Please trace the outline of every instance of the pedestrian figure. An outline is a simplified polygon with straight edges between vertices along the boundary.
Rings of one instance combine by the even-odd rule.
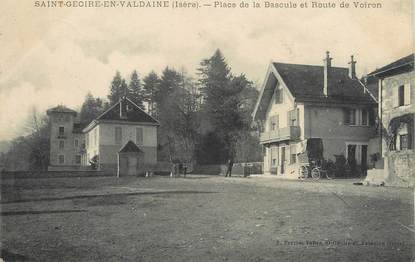
[[[183,171],[183,176],[186,177],[187,171],[187,166],[188,165],[184,164]]]
[[[181,161],[178,166],[178,174],[179,178],[181,173],[182,173],[183,169],[183,164]]]
[[[228,161],[227,171],[226,172],[225,177],[229,177],[227,176],[231,177],[232,170],[233,164],[233,159],[231,156]]]

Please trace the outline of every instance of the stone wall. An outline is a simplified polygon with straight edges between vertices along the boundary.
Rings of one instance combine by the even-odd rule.
[[[406,185],[412,187],[415,185],[415,150],[404,150],[406,151],[394,152],[388,152],[388,167],[390,183],[393,185]]]

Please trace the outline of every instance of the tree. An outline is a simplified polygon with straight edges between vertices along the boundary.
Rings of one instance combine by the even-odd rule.
[[[49,129],[48,122],[49,120],[47,116],[37,112],[36,108],[33,108],[30,116],[27,120],[25,128],[28,135],[18,137],[12,140],[10,149],[5,156],[5,164],[7,169],[16,170],[47,170],[49,162]]]
[[[204,99],[204,103],[202,107],[214,129],[217,137],[224,148],[221,158],[223,163],[227,158],[235,156],[236,143],[238,139],[240,132],[247,129],[249,125],[245,119],[243,111],[243,106],[242,91],[251,85],[244,75],[234,77],[220,50],[217,50],[211,58],[203,60],[199,69],[199,82]]]
[[[196,96],[190,90],[194,89],[194,84],[189,77],[186,76],[184,72],[180,73],[173,69],[167,67],[163,72],[159,82],[159,88],[155,98],[157,104],[158,118],[161,124],[159,131],[159,141],[161,145],[160,156],[167,160],[185,162],[193,162],[195,153],[195,146],[198,135],[197,131],[198,125]]]
[[[104,112],[104,102],[99,98],[94,98],[90,92],[86,95],[86,96],[81,108],[80,115],[80,121],[83,126],[87,125],[88,124],[102,113]]]
[[[158,92],[160,85],[160,80],[157,74],[153,71],[151,71],[147,76],[143,78],[143,82],[144,100],[147,104],[148,106],[148,111],[150,115],[155,116],[156,110],[156,95],[159,91]]]
[[[125,81],[126,80],[122,78],[120,72],[118,71],[116,71],[116,73],[111,83],[110,89],[110,93],[108,96],[108,98],[110,105],[117,103],[122,96],[127,95],[127,85]]]
[[[144,99],[144,95],[140,80],[138,74],[136,70],[134,70],[131,76],[131,79],[128,86],[128,90],[129,98],[136,104],[141,108],[144,108],[144,103],[143,105]]]

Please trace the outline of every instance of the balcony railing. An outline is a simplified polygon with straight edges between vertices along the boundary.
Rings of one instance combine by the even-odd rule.
[[[295,140],[299,138],[300,136],[300,127],[296,126],[292,126],[288,127],[280,128],[279,129],[267,132],[261,133],[260,138],[260,142],[264,144],[265,143],[276,142],[288,140]]]

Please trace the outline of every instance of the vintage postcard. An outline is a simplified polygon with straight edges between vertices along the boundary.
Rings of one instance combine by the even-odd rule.
[[[414,2],[410,0],[116,0],[5,0],[0,3],[0,224],[0,261],[366,261],[415,261],[414,187],[415,183],[415,129]]]

